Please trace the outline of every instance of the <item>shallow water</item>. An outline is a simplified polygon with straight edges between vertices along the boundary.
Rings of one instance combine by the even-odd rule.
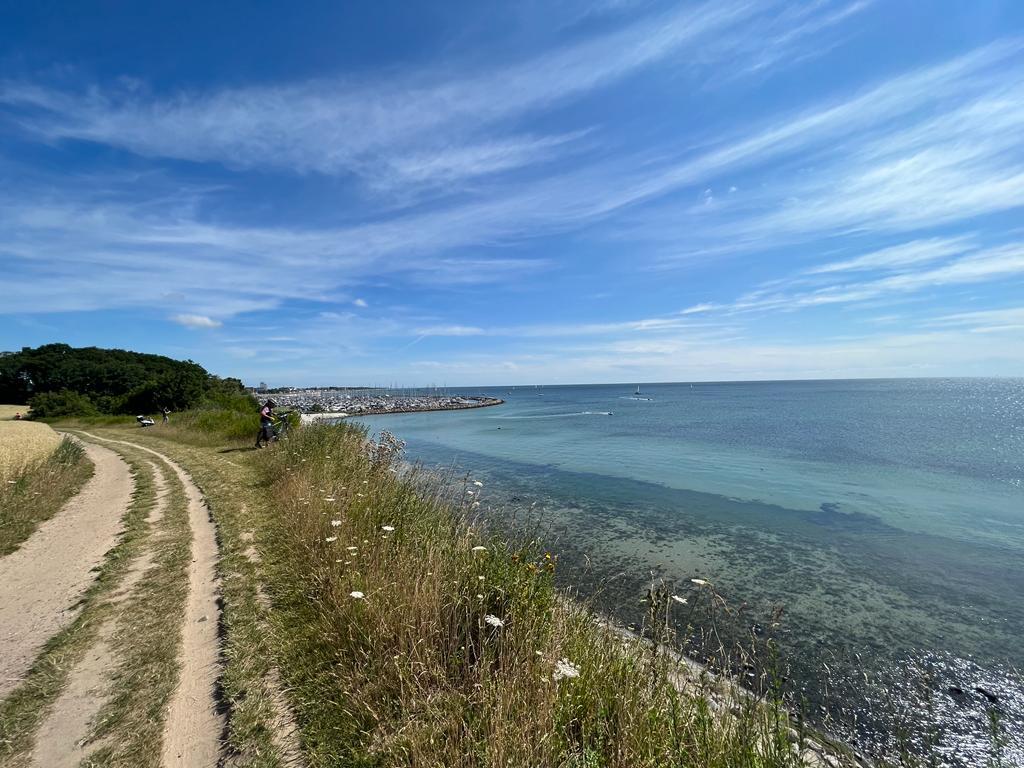
[[[502,396],[506,405],[469,411],[396,415],[361,419],[373,431],[386,428],[408,442],[407,457],[431,465],[455,465],[485,482],[485,506],[495,518],[527,520],[563,553],[563,574],[626,622],[642,622],[640,601],[654,573],[682,592],[696,576],[712,582],[732,606],[746,605],[745,612],[727,629],[738,642],[766,625],[774,606],[786,609],[776,634],[794,702],[803,700],[817,721],[874,754],[929,749],[950,765],[984,765],[991,750],[991,716],[999,719],[1007,765],[1024,765],[1024,687],[1013,671],[1024,663],[1024,380],[960,379],[643,385],[637,399],[634,385],[483,389],[463,393]]]

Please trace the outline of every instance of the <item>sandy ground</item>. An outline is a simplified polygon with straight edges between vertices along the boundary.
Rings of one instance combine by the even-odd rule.
[[[100,630],[98,640],[72,671],[66,687],[60,694],[39,730],[30,762],[32,768],[75,768],[97,748],[99,744],[84,745],[96,717],[109,693],[110,675],[117,662],[108,643],[114,625],[109,620]],[[128,597],[144,573],[152,564],[152,549],[146,548],[133,562],[118,590],[109,600],[118,604]],[[151,525],[157,523],[165,511],[168,488],[162,474],[154,464],[154,483],[156,490],[156,502],[147,520]]]
[[[77,496],[72,499],[52,518],[44,523],[18,550],[0,559],[0,697],[6,696],[26,672],[45,642],[73,619],[77,600],[94,579],[92,571],[115,544],[121,528],[121,519],[130,501],[133,485],[127,464],[111,450],[87,443],[86,452],[95,465],[95,473]]]
[[[183,625],[182,663],[179,684],[171,701],[165,726],[161,764],[166,768],[215,768],[221,755],[220,739],[225,727],[225,717],[217,710],[216,685],[219,674],[219,641],[218,636],[219,614],[216,572],[217,550],[215,529],[202,494],[183,469],[159,452],[139,444],[119,440],[115,441],[152,454],[166,461],[184,485],[188,499],[188,510],[192,536],[192,562],[189,569],[189,593]],[[89,433],[82,433],[92,439],[105,440]]]

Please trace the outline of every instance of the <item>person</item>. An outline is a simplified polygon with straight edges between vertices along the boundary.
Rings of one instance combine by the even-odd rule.
[[[162,423],[166,425],[169,421],[169,416],[170,410],[166,406],[161,409],[162,417]]]
[[[272,399],[268,399],[260,410],[260,430],[257,436],[256,443],[256,448],[260,448],[264,447],[264,443],[269,444],[273,436],[273,428],[274,416],[273,409],[277,405]]]
[[[17,412],[14,417],[15,420],[22,420],[22,414],[19,412]]]

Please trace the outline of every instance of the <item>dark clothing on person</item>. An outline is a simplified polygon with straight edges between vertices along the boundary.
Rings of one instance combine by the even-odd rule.
[[[274,436],[273,425],[274,416],[273,412],[274,402],[268,400],[260,410],[260,430],[257,436],[256,443],[257,448],[262,448],[264,442],[269,444]]]

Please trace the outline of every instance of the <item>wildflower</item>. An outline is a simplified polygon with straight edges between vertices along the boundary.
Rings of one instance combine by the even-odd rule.
[[[357,551],[357,547],[355,546],[349,546],[348,545],[347,550],[351,552],[355,552]]]
[[[330,523],[332,527],[339,527],[342,523],[342,521],[337,519],[332,519]]]
[[[555,670],[553,677],[556,681],[565,678],[574,678],[579,677],[580,673],[579,668],[564,658],[557,661]]]
[[[677,595],[673,595],[672,600],[680,604],[687,604],[687,599]]]
[[[709,583],[705,580],[697,578],[693,578],[689,581],[698,586],[705,586]]]
[[[364,480],[363,479],[362,484],[368,484],[368,480]]]
[[[474,495],[474,493],[472,490],[468,490],[466,491],[467,495]]]
[[[325,497],[322,499],[326,502],[332,502],[336,501],[336,497],[330,496],[332,497]]]
[[[488,614],[484,616],[485,623],[496,628],[500,628],[504,627],[504,621],[496,616]]]
[[[350,591],[350,596],[355,599],[364,599],[364,593],[360,591],[352,591],[351,593]]]
[[[477,577],[479,581],[484,581],[485,579],[486,578],[482,575],[481,575]]]
[[[357,493],[357,497],[363,498],[366,496],[362,493]]]
[[[484,597],[484,595],[479,593],[476,596],[477,598],[482,600]]]
[[[396,529],[392,526],[388,525],[384,525],[383,527],[382,525],[382,530],[386,532],[392,532]]]
[[[325,541],[329,543],[332,542],[336,541],[338,537],[336,536],[333,536],[325,538]]]
[[[475,552],[479,552],[486,551],[487,548],[484,546],[478,545],[473,547],[471,551]]]
[[[473,485],[477,487],[482,487],[483,485],[484,484],[480,481],[475,481],[474,480]]]

